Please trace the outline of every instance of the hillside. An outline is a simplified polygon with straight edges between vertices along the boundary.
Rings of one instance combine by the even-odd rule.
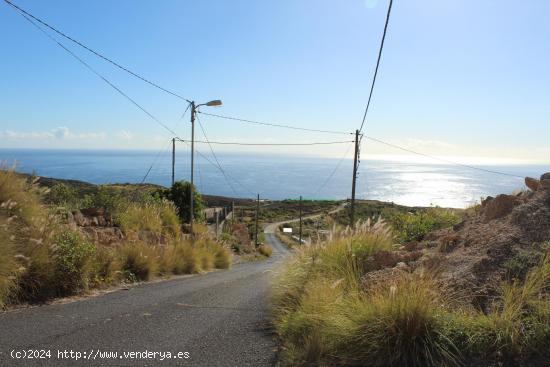
[[[405,214],[407,226],[400,226],[403,222],[387,222],[375,218],[358,224],[355,229],[335,227],[325,241],[298,248],[276,277],[273,287],[273,322],[282,343],[281,354],[285,365],[455,366],[547,366],[550,360],[548,348],[550,344],[550,172],[538,179],[526,178],[527,190],[514,195],[505,194],[487,198],[477,206],[468,210],[459,222],[449,221],[445,227],[425,234],[422,229],[428,221],[412,218],[429,218],[430,214]]]

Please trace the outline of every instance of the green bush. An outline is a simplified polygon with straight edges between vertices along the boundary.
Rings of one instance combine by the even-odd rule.
[[[190,200],[189,202],[191,186],[190,182],[184,181],[178,181],[169,189],[159,191],[158,195],[173,202],[177,209],[178,215],[183,223],[189,223],[190,219],[189,210],[190,212]],[[193,187],[193,216],[196,221],[202,221],[202,216],[203,204],[202,197],[196,188],[197,187]]]
[[[452,226],[460,222],[461,218],[452,210],[433,207],[434,208],[423,209],[413,213],[396,213],[389,219],[397,233],[398,240],[403,242],[420,241],[426,235],[432,231]]]
[[[119,190],[117,188],[105,186],[100,186],[96,193],[92,195],[88,195],[85,200],[86,200],[86,207],[93,207],[104,208],[108,212],[115,214],[125,211],[128,206],[130,202],[128,198]]]
[[[54,253],[56,264],[56,282],[59,295],[68,295],[73,294],[82,289],[87,288],[88,282],[88,266],[90,258],[95,253],[95,247],[81,238],[78,234],[72,231],[66,230],[58,235],[55,240],[55,249]]]
[[[63,206],[71,209],[75,208],[79,208],[81,203],[81,199],[79,198],[75,189],[66,185],[62,183],[57,183],[59,184],[54,185],[45,196],[46,202],[52,204]]]

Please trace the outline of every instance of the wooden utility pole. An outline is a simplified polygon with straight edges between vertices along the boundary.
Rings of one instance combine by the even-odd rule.
[[[174,185],[175,181],[175,140],[177,139],[173,138],[172,139],[172,181],[171,179],[172,186]]]
[[[232,227],[235,222],[235,217],[236,213],[235,212],[235,208],[234,201],[232,201],[232,206],[231,213],[232,217],[231,218],[231,223]]]
[[[355,227],[355,204],[356,186],[357,170],[358,166],[359,146],[359,130],[356,130],[355,139],[355,147],[354,162],[352,182],[352,191],[350,211],[350,227],[353,228]]]
[[[299,205],[299,244],[302,245],[302,196],[300,196]]]
[[[219,225],[219,215],[218,208],[215,208],[216,224],[216,239],[218,239]]]
[[[190,186],[190,235],[193,240],[194,234],[193,230],[194,212],[194,134],[195,120],[196,108],[194,100],[191,104],[191,163]]]
[[[257,197],[257,201],[255,217],[255,247],[257,248],[259,244],[258,241],[258,228],[259,212],[260,196],[258,193]]]

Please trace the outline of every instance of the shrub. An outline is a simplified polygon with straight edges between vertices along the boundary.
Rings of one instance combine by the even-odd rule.
[[[228,269],[231,265],[231,256],[229,252],[225,247],[221,246],[217,246],[214,253],[215,257],[214,266],[218,269]]]
[[[174,207],[170,202],[163,200],[163,201],[147,203],[143,204],[139,203],[131,203],[123,212],[119,212],[115,217],[116,221],[125,233],[144,231],[150,231],[158,234],[162,234],[170,238],[179,238],[181,233],[179,220]]]
[[[67,230],[60,233],[55,239],[54,256],[56,264],[56,271],[55,280],[58,290],[58,295],[67,295],[74,294],[76,291],[87,288],[88,274],[89,269],[87,265],[90,257],[94,254],[95,248],[90,244],[82,239],[77,233]]]
[[[156,233],[162,233],[162,222],[158,208],[156,206],[149,204],[141,205],[137,203],[132,203],[122,212],[118,213],[115,217],[116,222],[118,223],[120,227],[125,233],[129,233],[130,231],[137,232],[141,230],[150,231]]]
[[[272,254],[272,249],[269,245],[263,244],[258,247],[258,252],[262,255],[266,257],[270,257]]]
[[[108,212],[115,214],[125,211],[129,204],[129,200],[123,195],[121,191],[113,187],[100,186],[97,192],[92,195],[87,197],[86,201],[87,206],[94,207],[99,207],[104,208]]]
[[[215,256],[213,252],[209,249],[205,247],[200,247],[197,251],[197,255],[199,259],[200,263],[200,268],[202,271],[206,271],[210,270],[214,268]]]
[[[66,185],[62,183],[57,183],[59,184],[54,185],[45,196],[46,202],[57,205],[63,206],[69,208],[79,208],[81,201],[77,195],[77,193],[75,189]]]
[[[201,269],[201,260],[196,249],[186,242],[180,241],[170,245],[164,251],[161,262],[161,271],[166,274],[170,273],[177,274],[190,274],[199,272]]]
[[[159,196],[163,197],[173,202],[177,209],[177,212],[180,218],[183,223],[189,223],[190,219],[189,210],[190,212],[190,200],[189,202],[191,185],[188,181],[179,181],[174,183],[170,189],[159,191]],[[203,205],[202,198],[196,187],[193,187],[193,214],[195,221],[202,221],[202,215]]]
[[[120,267],[128,280],[148,280],[154,275],[158,268],[159,256],[155,247],[138,242],[130,244],[125,244],[118,249],[120,260]]]
[[[398,239],[403,242],[418,241],[422,240],[424,236],[432,231],[448,227],[460,222],[461,218],[452,210],[433,207],[431,208],[425,209],[412,213],[397,213],[392,216],[390,220],[398,234]]]
[[[94,254],[90,260],[90,282],[92,286],[98,287],[105,284],[107,285],[112,283],[115,279],[115,275],[118,269],[118,263],[113,249],[100,246],[98,246]]]
[[[8,223],[1,223],[0,226],[0,309],[3,308],[9,296],[16,286],[16,277],[19,271],[19,266],[15,259],[15,253],[13,244],[10,239],[5,227]]]

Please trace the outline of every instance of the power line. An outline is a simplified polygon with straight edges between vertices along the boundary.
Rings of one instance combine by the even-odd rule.
[[[11,6],[16,10],[20,12],[23,16],[25,15],[33,19],[66,39],[83,48],[111,64],[137,78],[158,89],[178,98],[187,101],[189,104],[191,101],[184,97],[159,85],[132,71],[109,58],[94,50],[50,25],[44,21],[37,17],[31,14],[8,0],[4,0],[7,4]]]
[[[164,153],[167,149],[169,146],[169,144],[165,144],[157,154],[155,158],[147,171],[145,175],[141,181],[141,184],[143,184],[147,178],[153,167],[157,162],[162,153]]]
[[[31,19],[24,14],[22,12],[21,15],[23,17],[51,40],[68,53],[94,74],[101,79],[120,94],[128,100],[153,120],[165,129],[175,136],[177,136],[177,134],[165,124],[152,114],[139,104],[113,83],[97,71],[81,58],[63,44],[48,33],[37,24]],[[8,0],[3,0],[12,5]]]
[[[216,114],[209,113],[198,111],[200,113],[204,115],[221,118],[223,119],[236,121],[253,124],[260,125],[298,130],[304,131],[325,133],[336,134],[344,134],[349,135],[354,133],[341,131],[327,130],[313,129],[294,126],[281,124],[271,123],[251,120],[235,117]]]
[[[369,140],[404,151],[436,160],[470,169],[481,171],[489,173],[503,175],[523,179],[524,177],[504,172],[497,171],[469,165],[446,159],[422,153],[403,147],[390,143],[381,140],[373,137],[365,136]]]
[[[215,144],[220,145],[228,145],[251,146],[302,146],[323,145],[344,144],[354,142],[352,141],[339,141],[323,142],[301,143],[252,143],[232,142],[210,141],[199,141],[195,140],[195,143]],[[189,143],[192,141],[176,138],[181,141]]]
[[[230,178],[234,181],[246,191],[252,195],[252,197],[253,197],[257,194],[248,188],[238,180],[228,173],[226,173],[229,178]],[[219,167],[206,156],[202,153],[199,150],[195,149],[195,152],[209,163],[219,170],[220,170],[220,167]],[[177,140],[183,142],[189,146],[190,148],[190,145],[188,141],[184,140],[178,138]]]
[[[225,180],[228,184],[235,195],[237,194],[233,186],[230,181],[229,181],[223,168],[222,168],[216,155],[214,152],[212,145],[209,141],[204,128],[198,116],[196,116],[197,118],[197,122],[198,122],[201,129],[204,137],[209,146],[210,150],[215,161],[223,175]]]
[[[326,186],[336,173],[347,156],[350,150],[353,145],[350,144],[347,149],[345,153],[339,161],[331,173],[327,178],[318,188],[314,193],[313,196],[315,196]]]
[[[381,59],[383,49],[386,35],[390,17],[392,6],[393,0],[389,0],[389,4],[386,19],[383,33],[380,45],[377,61],[370,90],[369,96],[367,104],[359,132],[361,132],[363,128],[364,122],[365,124],[367,114],[371,101],[376,80]]]

